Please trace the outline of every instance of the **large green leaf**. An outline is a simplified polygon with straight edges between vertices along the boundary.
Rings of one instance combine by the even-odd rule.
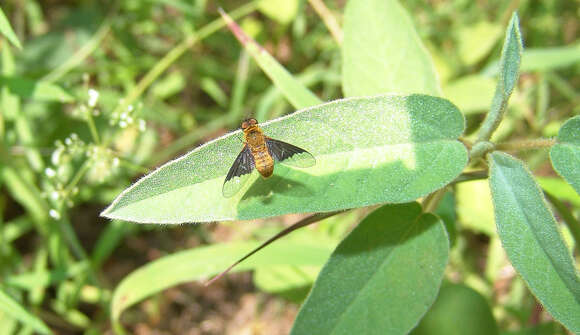
[[[490,183],[495,210],[495,215],[499,236],[511,262],[530,288],[532,292],[550,313],[573,333],[580,333],[580,282],[571,256],[560,235],[554,218],[547,206],[542,193],[523,163],[504,153],[495,152],[489,155],[489,162],[491,166]]]
[[[203,279],[219,273],[235,261],[242,255],[260,245],[260,242],[241,242],[201,247],[172,254],[151,262],[128,275],[114,290],[111,306],[113,323],[117,323],[123,311],[138,302],[160,291],[182,283]],[[267,251],[258,253],[239,265],[233,268],[231,272],[245,271],[259,267],[285,265],[304,266],[321,264],[331,254],[331,249],[326,245],[317,245],[306,243],[280,241],[269,246]]]
[[[344,41],[342,46],[343,64],[343,91],[346,96],[353,96],[372,95],[391,92],[404,94],[419,93],[434,95],[441,95],[441,91],[432,60],[421,41],[406,10],[396,0],[349,0],[345,9],[344,20]]]
[[[386,205],[373,212],[366,218],[340,243],[322,270],[309,296],[299,312],[291,334],[406,334],[415,326],[436,298],[448,257],[448,238],[442,221],[432,214],[423,214],[420,206],[416,203],[394,205]]]
[[[467,163],[466,148],[456,140],[464,129],[464,118],[448,100],[424,95],[390,96],[371,97],[340,100],[303,110],[286,117],[262,124],[264,131],[268,136],[292,143],[311,152],[316,157],[316,166],[305,169],[292,168],[277,164],[273,178],[262,179],[254,172],[254,179],[232,198],[222,196],[222,186],[226,173],[242,147],[239,131],[231,133],[198,148],[180,158],[168,163],[139,181],[121,194],[102,214],[107,217],[139,222],[167,223],[200,222],[233,219],[250,219],[302,212],[320,212],[359,207],[386,202],[408,202],[440,188],[455,178]]]
[[[554,168],[575,190],[580,195],[580,116],[575,116],[564,123],[558,134],[558,143],[551,148],[550,157]]]
[[[442,286],[436,301],[419,324],[411,333],[411,335],[434,335],[438,334],[455,335],[490,335],[499,334],[499,330],[489,305],[485,298],[475,290],[467,286],[447,283]]]

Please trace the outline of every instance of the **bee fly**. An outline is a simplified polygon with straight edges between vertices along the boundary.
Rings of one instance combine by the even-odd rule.
[[[270,177],[273,173],[275,160],[291,166],[303,168],[314,166],[316,162],[314,157],[310,153],[303,149],[285,142],[273,139],[264,135],[256,120],[252,118],[244,121],[241,125],[244,135],[244,145],[241,151],[235,160],[225,179],[222,190],[224,197],[229,198],[236,194],[248,180],[250,175],[254,168],[265,178]]]

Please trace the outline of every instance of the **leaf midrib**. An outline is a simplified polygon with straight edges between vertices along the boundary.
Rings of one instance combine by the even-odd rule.
[[[545,257],[547,258],[554,269],[559,269],[559,268],[548,252],[546,250],[544,243],[539,242],[541,241],[535,229],[527,222],[530,222],[529,216],[521,208],[521,206],[518,206],[517,210],[526,220],[526,225],[530,231],[536,242],[540,247]],[[501,169],[497,169],[499,174],[503,180],[504,184],[507,184],[508,194],[514,199],[517,204],[522,204],[511,186],[511,183],[508,182],[506,177]],[[559,271],[555,270],[557,275],[560,280],[568,290],[577,302],[580,302],[580,298],[575,294],[573,289],[568,282]],[[498,162],[495,163],[498,164]]]
[[[413,145],[419,143],[427,145],[437,143],[446,143],[457,142],[457,140],[451,139],[440,139],[436,140],[432,140],[421,142],[410,142],[391,144],[379,146],[374,146],[366,148],[356,148],[359,150],[342,151],[338,151],[328,154],[317,155],[316,157],[328,157],[345,155],[366,150],[370,151],[380,149],[384,149],[381,151],[386,151],[385,148],[398,147],[398,146]],[[165,192],[160,193],[132,202],[128,203],[124,206],[116,208],[114,209],[116,210],[145,201],[185,188],[194,186],[198,184],[224,178],[226,174],[221,174],[213,178],[208,178],[199,182],[181,186],[172,189]],[[141,184],[141,179],[129,189],[126,193],[132,192],[135,188]],[[376,162],[368,165],[375,169]],[[340,171],[347,171],[351,169],[345,168]],[[357,167],[356,170],[361,169],[361,167]],[[148,177],[153,178],[154,174]],[[336,173],[336,171],[332,171],[331,173]],[[222,219],[216,218],[216,220],[222,220]],[[323,174],[318,176],[323,176]],[[441,153],[441,150],[438,155]],[[222,218],[227,219],[229,218]]]

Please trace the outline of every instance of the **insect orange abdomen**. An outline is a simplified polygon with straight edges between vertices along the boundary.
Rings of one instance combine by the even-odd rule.
[[[274,161],[269,152],[266,143],[265,137],[261,129],[256,125],[244,129],[244,134],[245,140],[251,152],[255,162],[255,166],[259,173],[265,178],[270,177],[273,173],[274,165]]]

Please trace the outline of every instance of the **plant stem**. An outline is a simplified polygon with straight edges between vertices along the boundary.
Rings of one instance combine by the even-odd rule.
[[[70,182],[65,189],[65,197],[69,197],[68,196],[72,191],[72,190],[81,179],[88,170],[89,169],[91,164],[89,159],[87,159],[73,177]]]
[[[485,179],[488,178],[488,172],[485,170],[478,170],[480,171],[475,171],[467,172],[463,173],[450,183],[449,185],[453,185],[458,183],[470,181],[475,180]]]
[[[299,221],[284,229],[241,258],[235,262],[231,265],[224,271],[207,282],[206,281],[205,286],[208,286],[229,272],[231,269],[262,249],[273,242],[294,231],[298,229],[320,221],[338,214],[345,212],[343,209],[338,211],[323,213],[319,213],[311,215]]]
[[[100,145],[100,138],[91,113],[92,113],[91,110],[87,110],[86,117],[87,117],[86,121],[88,125],[95,144]]]
[[[556,138],[552,138],[548,139],[539,139],[525,140],[515,141],[500,143],[496,144],[495,148],[498,150],[509,151],[527,150],[544,148],[553,146],[556,142]]]

